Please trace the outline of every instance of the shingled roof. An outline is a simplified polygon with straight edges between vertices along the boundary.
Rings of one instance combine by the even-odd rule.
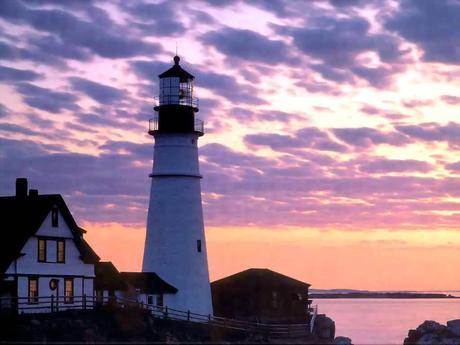
[[[24,246],[29,238],[34,235],[38,230],[53,206],[57,207],[72,232],[74,242],[80,252],[83,263],[95,263],[99,261],[99,258],[82,236],[85,231],[77,225],[61,195],[57,194],[41,195],[26,196],[22,198],[14,196],[0,197],[0,230],[2,234],[2,239],[0,242],[0,274],[4,273],[11,263],[14,260],[21,256],[21,250]]]
[[[155,273],[151,272],[121,272],[122,279],[135,288],[139,289],[143,293],[152,294],[177,293],[178,289],[168,283],[161,278]]]
[[[96,290],[126,290],[127,286],[126,282],[121,278],[121,274],[111,261],[107,262],[100,262],[96,263],[95,268],[95,275],[94,286]]]
[[[258,286],[270,285],[271,286],[288,286],[297,287],[301,289],[307,288],[312,285],[306,283],[266,268],[251,268],[237,273],[215,281],[211,283],[211,287],[226,286],[236,284],[241,284],[245,286],[253,285]]]

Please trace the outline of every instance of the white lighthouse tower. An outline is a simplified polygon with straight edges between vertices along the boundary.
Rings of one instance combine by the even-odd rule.
[[[197,140],[203,133],[203,122],[194,116],[198,109],[196,100],[193,96],[193,83],[194,77],[179,65],[180,57],[174,56],[174,66],[159,75],[160,83],[159,104],[154,108],[157,113],[149,124],[149,133],[155,139],[152,180],[142,272],[154,272],[179,290],[176,294],[165,296],[164,304],[171,308],[203,314],[213,314],[212,306],[201,198],[201,175],[199,169]]]

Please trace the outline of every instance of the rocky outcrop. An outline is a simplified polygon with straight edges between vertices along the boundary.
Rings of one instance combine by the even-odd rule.
[[[435,321],[429,320],[425,321],[414,330],[410,330],[408,333],[408,337],[404,340],[404,345],[460,345],[460,319],[456,320],[447,321],[447,325],[443,325]]]
[[[335,322],[330,318],[323,314],[318,314],[315,321],[314,330],[315,335],[320,339],[329,340],[334,340],[335,334]]]
[[[339,336],[334,339],[334,345],[352,345],[352,341],[351,339],[347,337]]]

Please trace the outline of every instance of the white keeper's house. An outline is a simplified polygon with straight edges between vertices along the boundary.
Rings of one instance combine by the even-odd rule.
[[[27,179],[20,178],[16,180],[16,196],[0,197],[0,212],[2,239],[0,243],[0,295],[2,299],[2,306],[10,305],[24,311],[47,311],[34,308],[27,308],[47,298],[53,300],[60,305],[60,310],[72,307],[76,304],[81,305],[81,301],[77,301],[74,296],[94,296],[94,287],[95,271],[94,266],[99,260],[98,256],[83,238],[85,231],[77,225],[61,195],[57,194],[45,195],[39,195],[37,190],[31,189],[29,192]]]

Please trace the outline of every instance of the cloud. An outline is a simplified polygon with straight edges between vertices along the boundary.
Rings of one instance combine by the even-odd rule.
[[[14,68],[4,66],[0,66],[0,81],[30,81],[38,79],[42,77],[42,75],[33,71],[27,70],[16,69]]]
[[[75,95],[66,92],[54,91],[28,83],[20,83],[15,86],[17,91],[21,94],[25,103],[32,107],[47,111],[53,113],[58,113],[65,109],[76,111],[81,108],[76,103],[78,99]]]
[[[451,147],[456,148],[460,148],[460,123],[450,122],[446,125],[442,125],[437,123],[424,123],[417,125],[408,125],[396,126],[395,128],[399,131],[405,134],[410,137],[421,140],[430,142],[431,141],[444,141],[448,143]]]
[[[35,142],[0,139],[2,150],[0,157],[0,166],[2,166],[2,178],[0,182],[0,191],[2,195],[14,193],[13,189],[15,178],[19,176],[28,177],[32,188],[36,186],[41,194],[50,193],[56,193],[63,194],[73,213],[79,218],[87,221],[112,222],[144,224],[146,215],[148,191],[148,174],[151,169],[151,144],[149,153],[145,145],[126,142],[120,143],[108,142],[103,153],[98,156],[71,152],[51,153],[48,147]],[[145,162],[144,165],[134,164],[135,159]],[[117,144],[119,149],[112,152]],[[127,208],[131,208],[131,212],[126,212]]]
[[[322,151],[345,152],[348,150],[346,146],[336,142],[331,139],[328,133],[314,127],[302,128],[296,132],[295,136],[272,133],[249,134],[245,136],[244,140],[247,145],[266,146],[270,147],[273,150],[283,152],[291,152],[297,150],[307,149],[308,148]]]
[[[405,145],[410,143],[411,141],[408,137],[400,133],[394,132],[382,132],[376,129],[372,128],[364,127],[358,128],[336,128],[332,130],[335,136],[339,139],[348,144],[357,147],[355,148],[365,149],[369,148],[374,145],[382,144],[386,144],[396,146],[400,146]]]
[[[445,165],[445,168],[454,172],[460,172],[460,161],[456,161],[458,162],[450,163]]]
[[[141,2],[133,3],[123,7],[134,17],[134,21],[130,24],[150,35],[161,36],[179,36],[185,32],[185,26],[178,20],[177,11],[173,10],[174,2],[165,1],[157,4],[149,3],[139,3]],[[143,22],[139,22],[140,19]]]
[[[456,64],[460,63],[460,49],[458,49],[458,43],[460,35],[460,3],[454,0],[450,1],[446,0],[441,1],[437,0],[403,0],[399,2],[399,9],[390,16],[385,17],[385,27],[389,30],[394,31],[407,40],[416,44],[424,51],[423,60],[426,61]]]
[[[410,172],[421,172],[426,173],[434,168],[428,163],[423,161],[415,160],[405,160],[383,159],[375,160],[364,162],[359,165],[359,169],[363,172],[370,173],[388,173],[395,172],[399,173]]]
[[[129,37],[128,32],[125,28],[118,26],[107,17],[103,23],[93,22],[82,20],[66,11],[58,9],[33,9],[23,5],[21,2],[13,0],[3,0],[0,9],[0,17],[16,23],[26,24],[39,31],[45,32],[56,36],[60,39],[52,44],[60,44],[65,42],[65,44],[88,49],[94,54],[108,58],[122,58],[145,54],[146,55],[153,55],[161,49],[161,45],[150,43],[146,43],[140,39]],[[70,54],[71,47],[67,50],[61,46],[55,46],[53,50],[63,53]],[[104,10],[98,9],[99,13]],[[72,53],[75,55],[75,48]]]
[[[449,95],[444,95],[440,98],[445,102],[449,104],[454,105],[460,104],[460,98],[459,96]]]
[[[8,107],[7,107],[2,104],[0,104],[0,118],[6,117],[7,116],[11,114],[11,112]]]
[[[292,61],[289,56],[289,51],[288,47],[283,41],[277,40],[271,40],[256,32],[248,30],[235,29],[227,27],[217,31],[212,31],[203,35],[202,39],[205,44],[213,45],[216,49],[228,57],[241,59],[256,62],[268,64],[274,64]]]
[[[83,93],[94,100],[102,104],[110,105],[118,102],[126,97],[126,93],[124,93],[120,90],[111,86],[106,85],[91,81],[86,79],[75,77],[71,77],[69,80],[75,90]]]
[[[391,36],[380,33],[370,33],[370,25],[367,19],[358,16],[348,17],[318,16],[310,19],[309,24],[304,27],[296,27],[274,26],[278,33],[291,36],[294,44],[299,50],[320,62],[312,64],[312,68],[321,73],[324,78],[338,82],[352,82],[353,75],[366,80],[375,87],[381,87],[389,84],[391,75],[395,73],[395,66],[402,58],[405,52],[400,49],[398,40]],[[383,63],[393,64],[393,67],[389,66],[369,67],[364,66],[357,60],[359,55],[370,51],[375,52]]]

